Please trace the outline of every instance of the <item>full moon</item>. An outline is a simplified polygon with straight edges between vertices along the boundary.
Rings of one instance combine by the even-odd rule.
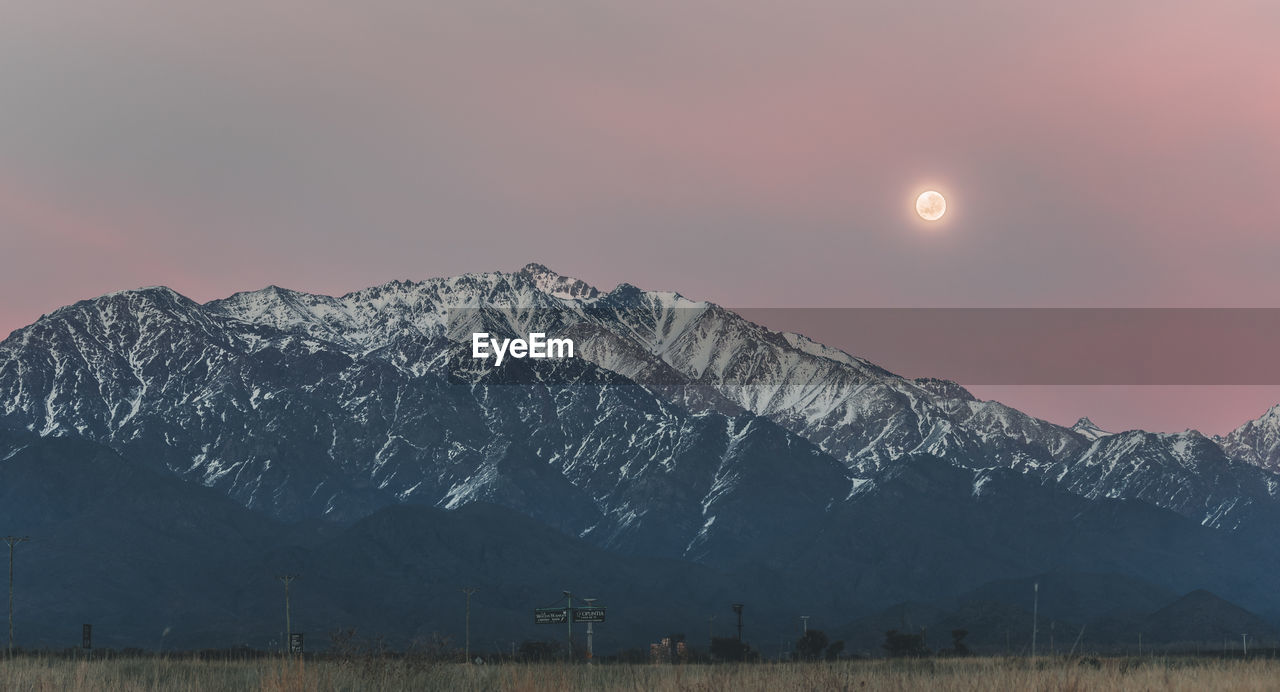
[[[919,195],[916,201],[916,210],[920,217],[928,221],[935,221],[941,218],[946,212],[946,199],[937,191],[929,190]]]

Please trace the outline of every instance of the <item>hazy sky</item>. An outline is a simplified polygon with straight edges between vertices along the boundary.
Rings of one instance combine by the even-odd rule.
[[[519,267],[534,260],[607,289],[622,280],[736,306],[1277,306],[1280,196],[1280,4],[1273,2],[666,2],[420,2],[46,0],[8,4],[0,28],[0,333],[77,299],[139,285],[166,284],[200,301],[270,284],[333,294],[387,281]],[[1167,429],[1195,425],[1157,397],[1099,401],[1098,409],[1135,409]],[[932,227],[913,217],[912,200],[928,186],[948,195],[949,215]],[[1213,414],[1241,420],[1259,414],[1269,394],[1250,400],[1218,397]],[[1055,421],[1076,411],[1057,400],[1001,395]]]

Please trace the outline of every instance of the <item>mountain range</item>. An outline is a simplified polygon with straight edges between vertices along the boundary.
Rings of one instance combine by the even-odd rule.
[[[51,540],[40,569],[97,575],[77,588],[49,580],[28,607],[64,612],[69,592],[107,603],[139,580],[190,621],[188,645],[227,641],[268,626],[235,615],[264,609],[250,582],[294,562],[313,575],[325,622],[356,622],[409,640],[427,625],[401,623],[384,595],[407,599],[413,579],[452,586],[484,579],[500,608],[489,611],[495,628],[541,602],[529,589],[537,581],[551,595],[591,564],[619,598],[646,604],[628,621],[635,632],[704,626],[708,603],[754,596],[764,622],[784,623],[796,609],[822,610],[834,626],[906,600],[944,602],[995,581],[1058,572],[1117,575],[1180,594],[1204,588],[1267,615],[1280,609],[1266,582],[1280,565],[1275,536],[1280,516],[1280,406],[1221,438],[1196,433],[1106,432],[1084,418],[1071,428],[1040,420],[941,379],[901,377],[849,353],[758,325],[721,306],[624,284],[606,292],[536,264],[521,270],[387,284],[332,298],[274,287],[200,304],[164,287],[122,291],[61,308],[0,341],[0,474],[7,474],[0,520]],[[497,367],[470,358],[470,334],[481,331],[511,337],[537,332],[574,339],[574,359],[507,360]],[[211,561],[199,609],[186,605],[191,586],[152,584],[135,573],[141,563],[179,574]],[[683,585],[658,609],[650,579]],[[457,556],[447,571],[430,558],[414,562],[415,549]],[[493,546],[498,561],[464,557],[476,546]],[[563,572],[539,563],[538,554],[565,556]],[[114,555],[104,547],[121,540],[143,552]],[[91,523],[92,546],[66,522]],[[129,633],[155,626],[163,617],[128,624]],[[417,599],[427,612],[453,602]],[[351,570],[351,554],[372,571]],[[99,556],[91,565],[74,545]],[[337,557],[321,546],[346,545]]]

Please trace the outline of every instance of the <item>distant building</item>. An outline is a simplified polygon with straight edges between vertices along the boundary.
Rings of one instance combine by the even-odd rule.
[[[688,663],[689,654],[685,641],[674,641],[669,637],[665,637],[658,642],[650,644],[650,659],[653,664]]]

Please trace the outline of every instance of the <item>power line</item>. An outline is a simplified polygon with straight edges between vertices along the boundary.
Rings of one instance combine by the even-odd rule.
[[[1038,630],[1038,599],[1039,585],[1037,580],[1034,584],[1034,597],[1032,630],[1031,653],[1031,657],[1035,659],[1036,653],[1036,649]]]
[[[277,575],[277,578],[284,584],[285,609],[285,620],[286,626],[284,640],[284,649],[286,654],[292,654],[291,639],[292,635],[290,617],[290,586],[292,581],[296,579],[299,575],[293,574]]]
[[[13,622],[14,602],[14,573],[13,569],[14,557],[14,549],[16,544],[29,541],[30,536],[16,536],[10,535],[2,538],[8,544],[9,550],[9,582],[8,605],[8,642],[7,655],[11,658],[14,644],[14,626]]]
[[[478,589],[474,587],[466,587],[461,590],[466,596],[466,615],[465,638],[465,650],[464,659],[466,663],[471,664],[471,659],[469,654],[470,648],[470,623],[471,597]]]
[[[567,659],[572,663],[573,657],[573,642],[572,631],[573,611],[572,602],[573,596],[572,592],[568,590],[564,590],[563,595],[567,600],[567,605],[566,612],[567,616],[566,620],[568,624],[568,644]]]

